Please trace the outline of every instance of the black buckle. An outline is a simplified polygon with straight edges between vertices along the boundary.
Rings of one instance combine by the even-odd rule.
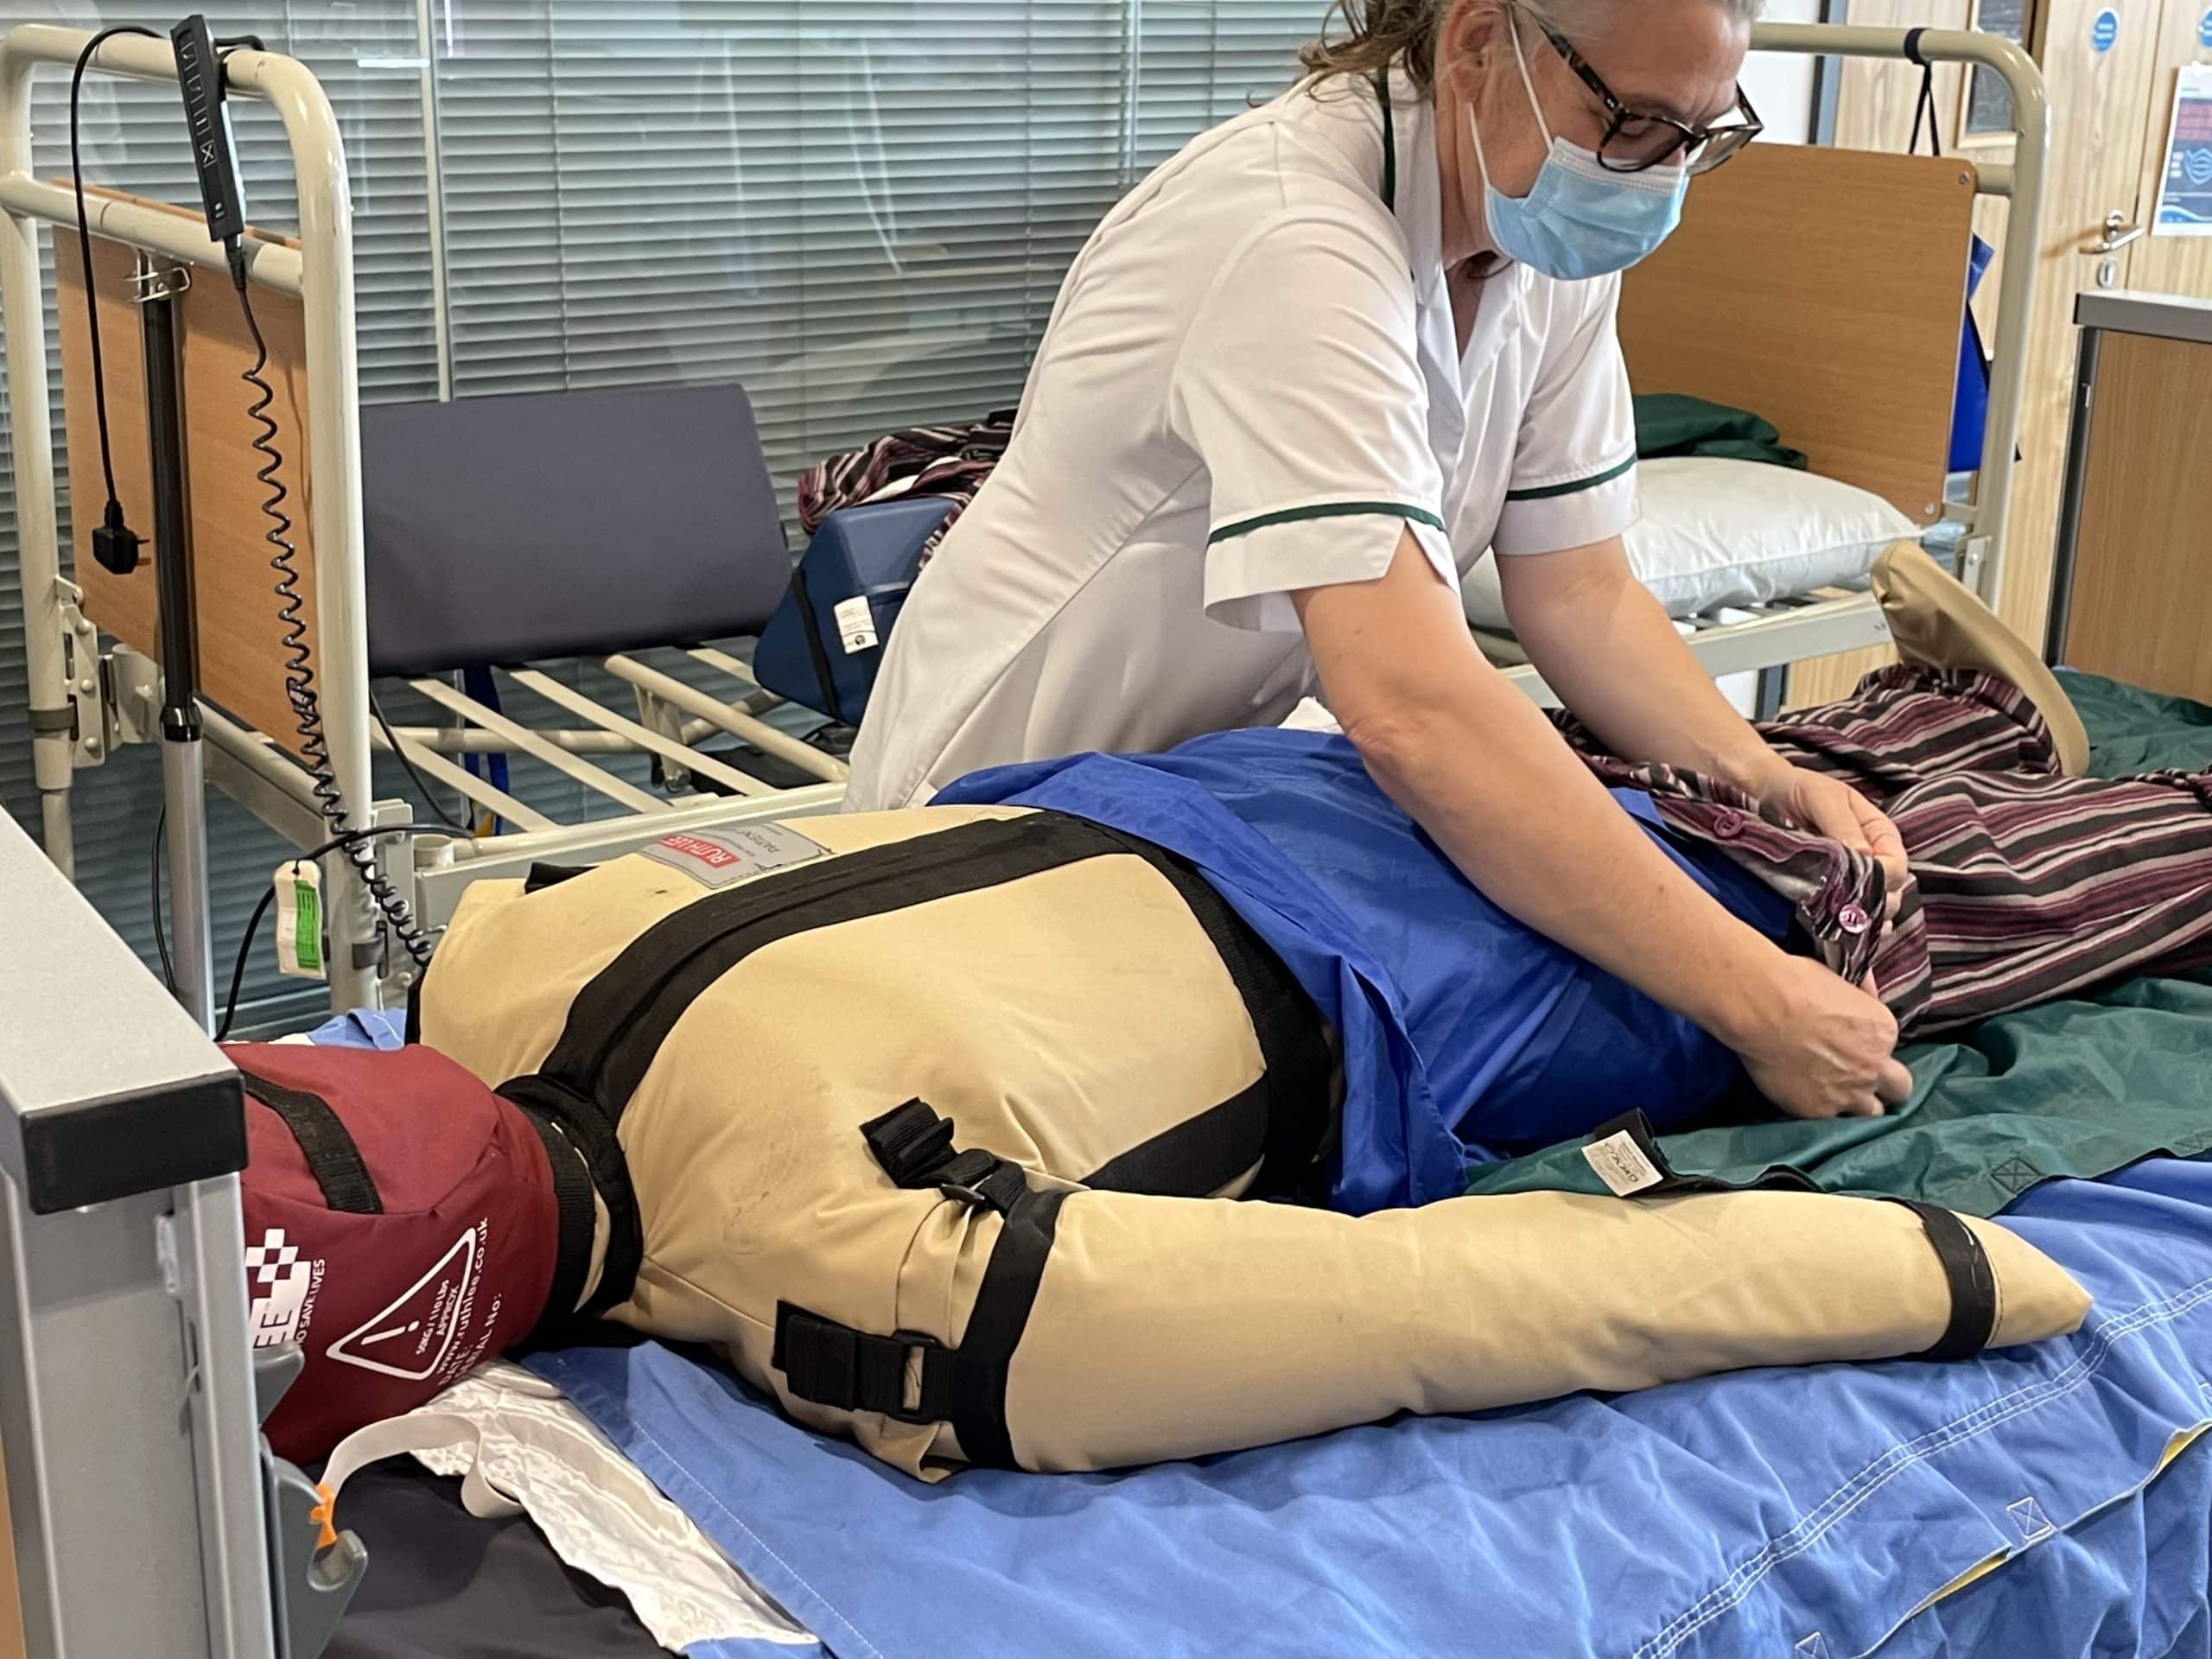
[[[918,1188],[932,1184],[939,1170],[955,1160],[952,1150],[955,1126],[918,1099],[912,1099],[862,1126],[861,1131],[872,1154],[896,1185],[905,1188]]]
[[[787,1303],[779,1303],[770,1366],[784,1373],[787,1389],[795,1399],[838,1410],[876,1414],[908,1426],[925,1426],[948,1421],[952,1350],[926,1334],[901,1330],[887,1338],[861,1332]],[[920,1354],[920,1378],[915,1406],[906,1405],[907,1361]]]

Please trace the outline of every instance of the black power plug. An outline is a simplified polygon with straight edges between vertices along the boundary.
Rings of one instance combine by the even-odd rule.
[[[92,531],[91,541],[94,558],[104,569],[118,576],[130,575],[139,565],[143,540],[125,524],[121,504],[111,498],[107,503],[103,524]]]

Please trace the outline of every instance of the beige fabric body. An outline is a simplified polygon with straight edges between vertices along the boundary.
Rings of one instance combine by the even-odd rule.
[[[1737,1366],[1895,1357],[1934,1344],[1951,1314],[1947,1281],[1916,1217],[1897,1205],[1828,1197],[1751,1192],[1639,1203],[1554,1193],[1465,1199],[1358,1219],[1285,1205],[1085,1191],[1084,1175],[1257,1081],[1262,1060],[1244,1005],[1211,943],[1167,880],[1135,855],[1117,854],[776,942],[722,976],[678,1020],[620,1122],[643,1218],[645,1256],[632,1297],[613,1317],[657,1335],[718,1344],[743,1376],[777,1393],[795,1416],[922,1475],[962,1459],[950,1425],[918,1426],[795,1402],[768,1361],[779,1300],[876,1335],[913,1332],[957,1347],[1004,1224],[989,1209],[893,1185],[869,1154],[858,1127],[916,1096],[955,1123],[957,1143],[1019,1162],[1034,1186],[1068,1189],[1036,1300],[1009,1370],[1005,1412],[1018,1462],[1034,1470],[1088,1470],[1244,1447],[1411,1411],[1460,1411],[1546,1398],[1581,1389],[1630,1389]],[[423,1039],[494,1085],[537,1069],[557,1040],[576,993],[650,925],[710,891],[663,864],[633,855],[527,897],[512,882],[472,887],[423,987]],[[2060,1268],[1998,1224],[1972,1221],[1999,1278],[2000,1345],[2073,1330],[2088,1300]],[[928,809],[794,823],[791,827],[842,855],[1008,811]]]

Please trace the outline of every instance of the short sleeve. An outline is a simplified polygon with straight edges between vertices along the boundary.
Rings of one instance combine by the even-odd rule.
[[[1492,545],[1503,556],[1560,551],[1606,540],[1624,532],[1639,517],[1633,403],[1617,330],[1619,279],[1615,276],[1594,283],[1549,283],[1549,320],[1543,357],[1523,416],[1512,475]]]
[[[1387,218],[1371,224],[1357,213],[1303,211],[1263,223],[1230,254],[1195,310],[1170,385],[1169,424],[1198,459],[1211,489],[1204,603],[1213,620],[1257,631],[1295,631],[1292,592],[1380,578],[1409,526],[1444,581],[1458,585],[1442,515],[1443,472],[1428,440],[1429,393],[1419,363],[1416,300],[1401,233]]]

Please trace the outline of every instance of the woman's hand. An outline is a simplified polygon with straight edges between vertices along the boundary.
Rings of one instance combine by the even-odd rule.
[[[1889,1106],[1903,1104],[1910,1096],[1914,1079],[1894,1053],[1899,1033],[1896,1019],[1870,988],[1852,986],[1818,961],[1783,956],[1756,1001],[1757,1013],[1748,1030],[1726,1034],[1754,1083],[1771,1103],[1795,1117],[1881,1116]]]
[[[1910,872],[1903,840],[1895,824],[1867,798],[1840,779],[1786,764],[1777,768],[1757,794],[1762,804],[1777,811],[1797,827],[1841,843],[1878,861],[1885,870],[1885,920],[1896,918]]]

